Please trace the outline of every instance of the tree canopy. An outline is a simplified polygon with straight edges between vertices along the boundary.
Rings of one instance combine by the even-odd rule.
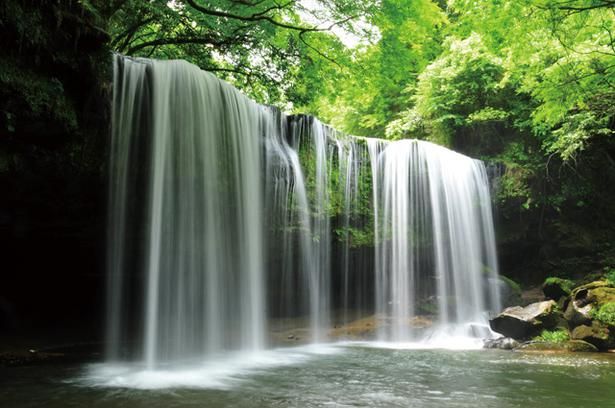
[[[212,1],[190,0],[119,0],[111,3],[103,2],[98,8],[108,23],[112,48],[121,54],[166,59],[185,59],[230,81],[261,102],[281,105],[305,97],[293,87],[299,76],[310,77],[309,70],[329,70],[328,64],[343,64],[348,52],[331,30],[341,29],[349,33],[356,32],[355,23],[374,6],[370,2],[340,0],[308,1],[282,0],[216,0]],[[92,7],[96,8],[98,4],[92,0]]]
[[[181,57],[217,74],[262,103],[276,105],[287,111],[311,114],[350,134],[391,138],[418,138],[431,140],[506,166],[500,194],[525,209],[546,208],[556,211],[566,202],[583,205],[596,190],[576,166],[597,155],[584,153],[612,142],[615,126],[615,2],[609,0],[377,0],[120,0],[99,3],[93,0],[88,3],[107,23],[113,50],[130,55],[169,59]],[[553,165],[570,172],[574,178],[554,180]],[[607,149],[603,154],[607,164],[615,162]],[[585,186],[576,190],[572,186],[578,182]]]

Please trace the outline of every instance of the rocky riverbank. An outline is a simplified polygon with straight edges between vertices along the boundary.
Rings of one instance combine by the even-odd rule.
[[[545,299],[525,306],[513,306],[507,308],[489,322],[492,330],[501,334],[501,338],[487,341],[484,347],[528,351],[555,351],[580,352],[615,351],[615,284],[611,273],[592,281],[574,281],[557,278],[548,278],[541,287]]]

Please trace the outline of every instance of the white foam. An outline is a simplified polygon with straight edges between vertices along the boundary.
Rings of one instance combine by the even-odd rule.
[[[225,353],[198,363],[178,363],[153,370],[147,369],[140,363],[121,363],[115,364],[111,363],[95,364],[88,366],[87,371],[77,382],[82,385],[97,387],[109,387],[139,389],[196,388],[219,389],[226,389],[231,388],[241,382],[248,375],[252,375],[272,368],[303,363],[317,356],[336,354],[342,352],[344,348],[334,345],[311,345],[299,347],[274,349],[265,351],[253,352],[233,352]]]
[[[463,351],[466,350],[478,350],[483,348],[483,344],[481,339],[460,336],[454,337],[452,336],[447,338],[433,339],[428,341],[402,342],[388,342],[384,341],[366,342],[361,344],[368,347],[401,350],[434,350],[438,349]]]

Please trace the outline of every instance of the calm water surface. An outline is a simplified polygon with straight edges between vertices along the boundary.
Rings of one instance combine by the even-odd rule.
[[[129,367],[110,367],[105,365],[71,366],[38,366],[0,369],[0,406],[4,408],[23,407],[262,407],[493,407],[524,407],[558,408],[567,407],[615,407],[615,355],[580,354],[572,355],[526,354],[491,350],[469,351],[386,349],[362,345],[329,346],[323,350],[297,349],[270,352],[265,357],[241,360],[242,356],[209,364],[207,369],[199,368],[170,369],[162,373],[149,373]]]

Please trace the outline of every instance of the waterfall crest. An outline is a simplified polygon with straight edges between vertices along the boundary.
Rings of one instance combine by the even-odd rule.
[[[110,360],[137,359],[152,369],[167,362],[233,350],[260,350],[268,346],[271,319],[307,318],[312,341],[325,341],[333,324],[351,321],[350,311],[388,316],[390,323],[378,331],[380,339],[399,341],[415,338],[412,321],[426,304],[433,304],[432,314],[441,327],[475,322],[498,305],[497,266],[487,177],[482,163],[428,142],[406,140],[397,142],[343,136],[309,116],[287,116],[273,108],[256,104],[225,82],[184,61],[161,61],[115,56],[113,126],[110,156],[107,355]]]

